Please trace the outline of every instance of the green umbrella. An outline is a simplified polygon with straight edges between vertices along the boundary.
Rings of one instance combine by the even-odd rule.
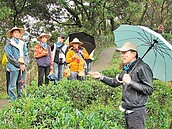
[[[136,44],[138,48],[138,53],[141,58],[150,66],[153,72],[154,78],[167,82],[168,81],[172,81],[172,71],[171,67],[172,63],[172,45],[167,41],[158,33],[155,32],[147,27],[143,26],[125,25],[121,25],[115,30],[114,31],[115,39],[115,43],[116,43],[118,47],[120,47],[126,42],[132,42]]]

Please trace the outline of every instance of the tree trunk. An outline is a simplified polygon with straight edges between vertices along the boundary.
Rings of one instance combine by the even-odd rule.
[[[111,29],[112,32],[115,28],[114,21],[113,17],[112,16],[110,19]]]

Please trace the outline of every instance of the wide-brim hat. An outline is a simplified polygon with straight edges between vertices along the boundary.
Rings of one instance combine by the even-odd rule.
[[[12,36],[11,37],[11,32],[14,30],[19,30],[20,32],[20,36],[22,37],[25,33],[25,29],[23,28],[13,27],[13,28],[9,30],[6,34],[7,38],[11,38]]]
[[[137,52],[138,51],[137,47],[134,43],[130,42],[126,42],[126,44],[125,42],[121,48],[117,48],[116,51],[124,52],[127,51],[132,50]]]
[[[75,44],[83,45],[83,42],[79,41],[79,39],[78,38],[74,38],[70,43],[70,45]]]
[[[44,36],[48,39],[46,40],[49,40],[51,36],[50,34],[42,33],[41,35],[37,37],[37,40],[40,41],[40,38]]]

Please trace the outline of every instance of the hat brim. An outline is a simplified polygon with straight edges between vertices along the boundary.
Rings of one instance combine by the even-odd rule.
[[[11,32],[14,30],[19,30],[20,32],[20,36],[22,37],[25,33],[25,29],[23,28],[13,28],[6,33],[7,38],[11,38],[12,37]]]
[[[116,51],[123,52],[129,51],[132,50],[137,52],[137,50],[129,48],[117,48]]]
[[[45,34],[45,35],[40,35],[37,39],[39,42],[40,40],[43,36],[44,36],[48,39],[46,40],[49,40],[51,36],[49,34]]]
[[[70,42],[70,45],[75,44],[83,45],[83,43],[81,42]]]

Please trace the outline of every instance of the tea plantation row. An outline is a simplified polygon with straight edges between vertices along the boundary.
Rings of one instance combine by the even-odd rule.
[[[36,81],[33,81],[32,86],[28,87],[26,96],[23,94],[22,98],[10,103],[10,106],[0,111],[0,124],[2,129],[27,129],[31,128],[38,129],[43,129],[45,128],[50,129],[54,128],[59,129],[123,129],[124,125],[123,113],[119,111],[118,107],[121,102],[121,87],[116,88],[112,88],[106,85],[101,82],[90,77],[86,77],[82,82],[78,81],[70,81],[66,79],[58,83],[58,85],[49,84],[49,86],[36,87]],[[170,120],[172,117],[172,111],[171,107],[172,103],[171,87],[167,87],[165,83],[155,80],[154,83],[154,93],[150,98],[147,107],[147,129],[167,129],[170,124]],[[111,69],[105,71],[105,73],[110,73]]]

